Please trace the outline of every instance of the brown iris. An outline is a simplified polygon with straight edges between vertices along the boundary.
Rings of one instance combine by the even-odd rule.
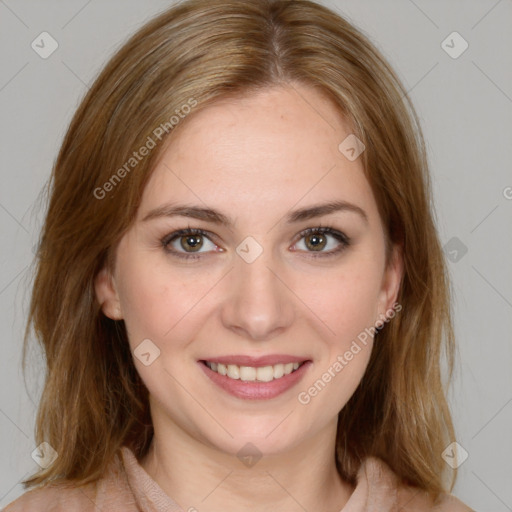
[[[195,252],[201,248],[203,244],[203,239],[202,241],[201,235],[189,235],[181,236],[181,241],[180,241],[182,248],[189,252]],[[192,250],[188,251],[188,249],[189,248]]]
[[[323,234],[317,233],[312,233],[314,234],[306,235],[305,240],[306,246],[314,251],[322,250],[326,244],[326,238]]]

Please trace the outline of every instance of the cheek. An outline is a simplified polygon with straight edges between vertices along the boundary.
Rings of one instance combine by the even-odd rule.
[[[361,257],[350,262],[335,276],[325,280],[322,286],[318,287],[315,299],[317,303],[316,310],[322,312],[320,316],[332,331],[330,336],[324,338],[329,341],[327,348],[328,355],[314,372],[315,381],[310,389],[313,395],[327,387],[327,391],[317,403],[317,407],[324,408],[332,414],[339,412],[350,398],[361,381],[369,361],[373,345],[373,333],[372,328],[377,318],[379,292],[382,277],[379,265],[379,258]],[[311,395],[307,393],[304,400],[312,399]]]
[[[119,267],[120,273],[123,277],[118,286],[120,299],[125,323],[132,347],[145,338],[154,339],[159,346],[173,327],[186,314],[188,301],[182,288],[156,267],[149,265],[140,258],[119,261]],[[169,282],[174,282],[175,286],[170,286]]]
[[[327,279],[317,285],[316,292],[311,298],[313,304],[311,308],[329,329],[324,337],[324,351],[319,351],[320,359],[312,370],[311,378],[302,388],[298,398],[299,403],[307,407],[310,414],[315,417],[327,419],[335,415],[344,407],[355,391],[363,376],[369,361],[373,345],[373,333],[370,329],[376,320],[377,302],[377,276],[374,269],[372,279],[367,278],[372,274],[369,268],[368,273],[351,271],[341,272],[335,278]]]
[[[144,339],[149,339],[157,345],[161,352],[160,363],[164,361],[175,361],[184,355],[184,348],[195,339],[197,332],[202,326],[202,317],[205,313],[204,306],[208,300],[205,296],[215,283],[216,276],[192,270],[194,269],[173,271],[167,263],[159,261],[149,264],[143,253],[119,262],[119,272],[123,277],[119,285],[119,294],[130,345],[133,351]]]
[[[301,279],[300,296],[309,297],[305,302],[320,320],[328,327],[333,343],[342,347],[348,341],[355,337],[366,328],[373,326],[377,318],[377,310],[381,276],[375,264],[367,264],[363,261],[357,264],[347,265],[338,272],[330,272],[324,276],[320,275],[316,278]]]

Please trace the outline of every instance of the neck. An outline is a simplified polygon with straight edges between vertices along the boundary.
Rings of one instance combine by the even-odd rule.
[[[287,452],[264,456],[256,462],[246,459],[245,463],[237,457],[223,452],[206,443],[194,438],[174,424],[166,424],[164,429],[155,424],[155,434],[147,455],[140,461],[141,465],[166,494],[179,504],[185,510],[207,512],[222,510],[226,512],[265,512],[270,509],[302,512],[306,510],[321,510],[327,512],[340,512],[355,489],[341,479],[336,469],[333,455],[336,435],[336,424],[329,425],[328,429]]]

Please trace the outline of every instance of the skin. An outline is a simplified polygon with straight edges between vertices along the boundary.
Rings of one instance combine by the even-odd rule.
[[[132,351],[145,339],[149,339],[160,349],[160,355],[147,367],[135,357],[134,362],[149,391],[155,434],[149,454],[140,462],[146,471],[184,510],[194,507],[202,512],[222,511],[313,510],[339,512],[354,490],[338,476],[334,462],[337,416],[363,377],[374,341],[370,338],[353,359],[306,406],[298,402],[298,393],[306,391],[350,346],[356,336],[389,312],[397,298],[403,263],[397,250],[386,269],[384,230],[372,191],[365,177],[360,158],[350,162],[337,147],[351,132],[328,99],[313,89],[297,84],[270,88],[243,98],[224,100],[194,114],[174,135],[148,182],[134,224],[117,246],[115,273],[103,269],[96,278],[96,294],[106,316],[125,321]],[[268,400],[249,400],[233,397],[212,383],[196,361],[232,354],[260,355],[291,354],[313,361],[301,381],[282,395]],[[234,220],[232,227],[180,216],[142,220],[148,212],[170,201],[217,209]],[[208,230],[197,260],[184,260],[165,252],[160,239],[188,226]],[[300,230],[327,225],[349,236],[351,244],[335,255],[314,258],[310,235],[300,238]],[[288,225],[284,219],[290,211],[334,200],[345,200],[363,209],[368,220],[351,211],[340,211]],[[264,250],[253,263],[247,263],[235,250],[248,235],[254,238]],[[252,468],[242,464],[236,454],[249,441],[264,455]],[[342,244],[327,233],[324,255]],[[198,255],[178,238],[171,245],[177,251]]]

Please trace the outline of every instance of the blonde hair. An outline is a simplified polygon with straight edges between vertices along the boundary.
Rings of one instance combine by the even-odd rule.
[[[357,390],[339,414],[336,453],[337,468],[341,476],[352,484],[362,460],[370,454],[382,458],[404,482],[425,490],[435,498],[447,488],[442,450],[455,438],[439,363],[445,355],[449,378],[452,374],[454,343],[450,312],[449,282],[433,217],[431,191],[425,147],[418,118],[402,84],[381,54],[359,30],[332,11],[309,0],[276,0],[248,2],[240,0],[189,0],[177,4],[146,24],[111,58],[82,101],[68,129],[50,178],[48,209],[41,237],[23,351],[24,370],[29,329],[32,325],[46,357],[47,374],[37,416],[36,443],[47,442],[60,454],[53,464],[24,481],[25,487],[52,481],[69,480],[79,485],[99,479],[123,444],[131,448],[139,459],[146,454],[153,434],[147,391],[134,366],[123,321],[112,321],[102,313],[94,292],[94,278],[105,263],[113,269],[115,248],[135,217],[143,189],[170,136],[188,121],[178,114],[185,105],[194,105],[188,117],[220,99],[283,84],[302,84],[317,88],[330,98],[366,148],[361,157],[386,230],[387,242],[402,247],[404,271],[398,298],[403,311],[379,330],[368,367]],[[167,127],[157,146],[128,173],[118,173],[134,152],[155,137],[156,127]],[[451,491],[457,473],[451,472]],[[124,179],[112,181],[115,172]],[[170,119],[180,117],[176,126]]]

